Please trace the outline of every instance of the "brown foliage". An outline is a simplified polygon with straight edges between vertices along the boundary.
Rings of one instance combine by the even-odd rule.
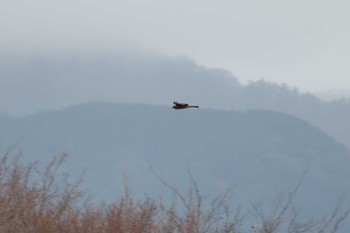
[[[282,224],[287,223],[288,231],[292,233],[307,232],[327,232],[334,233],[338,231],[340,225],[347,217],[350,212],[341,212],[338,205],[331,216],[323,221],[302,223],[297,222],[295,216],[286,220],[285,214],[289,208],[291,199],[287,199],[287,205],[282,206],[281,210],[275,219],[273,216],[264,218],[260,226],[255,226],[249,229],[242,227],[244,218],[238,210],[234,215],[228,206],[229,194],[217,196],[210,208],[203,207],[203,199],[191,175],[193,186],[186,196],[181,195],[177,190],[158,177],[163,184],[174,192],[183,207],[177,212],[175,204],[167,209],[161,202],[157,203],[148,198],[142,202],[134,202],[130,196],[127,187],[123,197],[111,204],[95,207],[86,202],[85,206],[81,204],[84,193],[78,189],[81,179],[73,183],[69,182],[67,176],[63,176],[63,180],[58,174],[58,169],[68,156],[64,155],[55,157],[41,173],[36,163],[23,167],[19,162],[19,156],[10,156],[8,151],[0,160],[0,232],[13,233],[126,233],[231,233],[246,232],[269,233],[279,232]]]

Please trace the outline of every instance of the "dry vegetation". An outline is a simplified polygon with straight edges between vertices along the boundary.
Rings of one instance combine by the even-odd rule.
[[[340,210],[340,206],[337,206],[328,218],[321,221],[315,221],[299,222],[291,207],[294,193],[282,200],[270,216],[262,216],[257,208],[255,213],[260,219],[253,225],[247,218],[248,214],[242,214],[238,211],[231,211],[228,204],[229,194],[220,195],[209,205],[204,206],[202,197],[194,181],[189,193],[184,196],[162,179],[158,177],[163,184],[173,191],[182,207],[171,206],[167,207],[160,202],[148,199],[142,202],[133,201],[126,187],[124,197],[119,198],[115,203],[96,207],[84,201],[84,194],[79,188],[79,181],[71,183],[67,176],[59,176],[58,171],[67,156],[65,155],[53,159],[43,171],[39,169],[37,164],[23,166],[19,161],[19,157],[9,155],[7,152],[1,159],[0,164],[0,232],[27,233],[130,233],[227,233],[249,232],[260,233],[288,232],[293,233],[311,232],[324,233],[333,233],[338,232],[340,226],[348,216],[349,212]]]

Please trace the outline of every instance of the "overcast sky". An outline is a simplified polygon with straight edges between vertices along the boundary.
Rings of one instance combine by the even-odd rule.
[[[303,90],[314,91],[330,89],[350,89],[350,0],[296,0],[292,1],[270,0],[178,0],[174,1],[154,0],[62,0],[58,1],[44,0],[0,0],[0,48],[3,54],[14,54],[19,55],[31,53],[86,51],[104,52],[119,48],[140,49],[172,55],[183,55],[192,58],[198,63],[208,67],[229,69],[241,82],[262,79],[293,85]]]

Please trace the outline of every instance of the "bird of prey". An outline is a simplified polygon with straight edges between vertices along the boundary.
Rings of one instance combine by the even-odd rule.
[[[172,108],[175,109],[179,109],[194,108],[199,108],[199,106],[191,105],[190,105],[186,103],[179,103],[175,101],[174,100]]]

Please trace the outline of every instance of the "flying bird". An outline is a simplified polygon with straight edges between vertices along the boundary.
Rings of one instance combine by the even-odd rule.
[[[199,106],[191,105],[190,105],[186,103],[179,103],[175,101],[174,100],[172,108],[176,109],[180,109],[193,108],[199,108]]]

